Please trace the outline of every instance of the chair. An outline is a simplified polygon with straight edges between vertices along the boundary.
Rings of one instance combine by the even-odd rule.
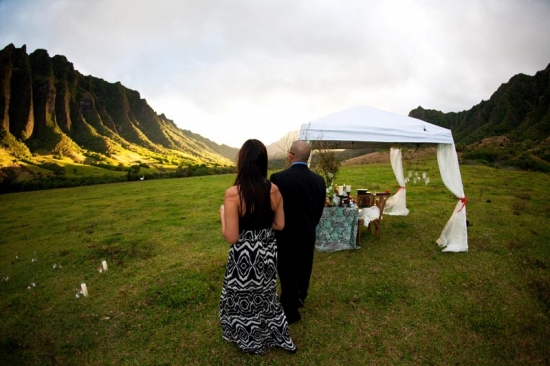
[[[387,198],[382,196],[375,202],[374,200],[375,196],[373,195],[369,198],[371,201],[371,206],[376,205],[380,211],[378,218],[370,221],[367,227],[368,227],[369,233],[373,232],[372,231],[372,225],[374,228],[377,239],[380,239],[381,231],[381,221],[386,202]],[[361,217],[358,221],[357,236],[357,243],[359,243],[361,239],[361,229],[364,225],[364,221]]]
[[[387,198],[385,197],[380,197],[376,202],[376,206],[379,208],[380,212],[379,217],[369,222],[368,227],[369,233],[371,233],[371,227],[374,226],[375,235],[379,241],[381,234],[381,222]]]
[[[359,244],[361,239],[361,230],[364,224],[364,220],[360,218],[358,221],[357,234],[356,243]]]
[[[357,201],[358,207],[362,208],[366,207],[370,207],[374,205],[374,195],[371,193],[365,193],[363,194],[358,194],[357,197]]]

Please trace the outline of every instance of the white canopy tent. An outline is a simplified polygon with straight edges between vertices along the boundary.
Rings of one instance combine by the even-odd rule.
[[[365,106],[361,106],[337,112],[302,125],[300,131],[299,139],[313,142],[323,142],[326,146],[336,149],[361,149],[370,147],[425,143],[437,144],[437,159],[442,179],[446,187],[459,199],[451,216],[444,228],[440,236],[436,241],[444,252],[468,252],[468,246],[466,222],[466,203],[454,141],[450,130],[413,118]],[[392,147],[390,151],[391,164],[400,188],[396,194],[388,199],[384,214],[395,215],[407,215],[405,178],[403,173],[401,148]]]

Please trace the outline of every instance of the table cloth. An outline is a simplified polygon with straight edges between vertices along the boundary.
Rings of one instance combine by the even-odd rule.
[[[329,252],[343,250],[360,249],[357,245],[358,213],[358,208],[336,207],[325,207],[321,218],[316,230],[316,241],[315,248],[320,251]]]

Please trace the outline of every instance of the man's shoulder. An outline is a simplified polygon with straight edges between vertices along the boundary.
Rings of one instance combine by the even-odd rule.
[[[316,172],[312,170],[310,170],[311,174],[315,176],[320,179],[323,179],[324,181],[324,179],[321,175]]]
[[[276,172],[271,174],[270,176],[270,180],[276,179],[284,175],[286,171],[287,170],[281,170],[283,171]]]
[[[315,179],[319,180],[317,181],[322,181],[324,184],[324,178],[319,174],[311,170],[310,171],[311,176],[315,177]]]
[[[276,178],[275,179],[283,177],[292,176],[303,177],[304,175],[309,176],[315,177],[315,178],[323,181],[324,183],[324,178],[320,175],[312,170],[306,165],[296,165],[288,168],[284,170],[271,174],[270,179]]]
[[[292,169],[290,167],[285,169],[271,174],[271,177],[278,177],[286,175],[290,173],[291,173]]]

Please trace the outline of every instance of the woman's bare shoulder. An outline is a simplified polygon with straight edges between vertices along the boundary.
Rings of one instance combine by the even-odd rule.
[[[270,191],[270,195],[272,198],[273,199],[277,201],[282,198],[282,195],[279,189],[276,185],[272,183],[271,189]]]
[[[239,192],[238,191],[237,186],[232,186],[228,188],[227,188],[225,192],[225,198],[234,198],[238,197]]]
[[[275,183],[271,183],[271,188],[270,193],[273,193],[271,194],[278,192],[279,192],[279,188],[278,187]]]

